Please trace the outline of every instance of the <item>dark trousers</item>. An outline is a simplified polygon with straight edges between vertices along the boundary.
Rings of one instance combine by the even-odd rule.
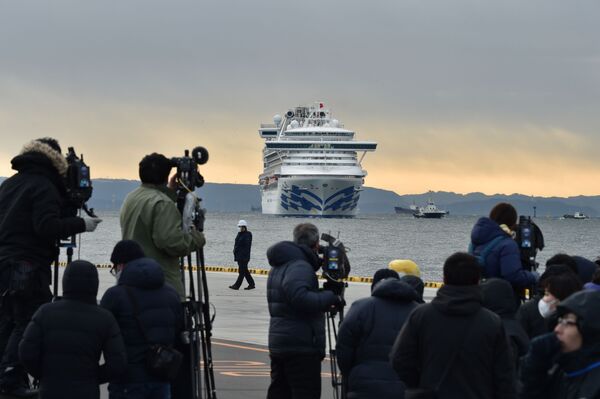
[[[38,292],[29,297],[17,297],[9,295],[3,295],[1,299],[0,312],[0,351],[2,358],[0,365],[0,387],[10,389],[16,385],[20,385],[26,378],[26,374],[19,361],[18,350],[18,346],[23,336],[25,330],[33,315],[41,305],[50,301],[51,297],[51,292],[47,288],[47,292]]]
[[[288,355],[280,356],[271,354],[271,383],[268,389],[267,399],[318,399],[321,395],[321,357],[315,354],[311,355]]]
[[[245,277],[250,287],[251,286],[255,286],[255,283],[248,269],[248,265],[249,261],[237,261],[238,265],[238,273],[239,271],[238,277],[235,283],[234,284],[235,287],[240,287],[242,284]]]

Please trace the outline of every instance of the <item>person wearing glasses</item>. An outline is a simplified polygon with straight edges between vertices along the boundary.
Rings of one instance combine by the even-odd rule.
[[[594,291],[579,291],[557,305],[557,324],[553,332],[538,337],[532,340],[528,353],[524,358],[521,365],[521,379],[523,386],[521,397],[530,399],[541,398],[573,399],[586,398],[600,398],[600,318],[597,313],[600,308],[600,292]]]

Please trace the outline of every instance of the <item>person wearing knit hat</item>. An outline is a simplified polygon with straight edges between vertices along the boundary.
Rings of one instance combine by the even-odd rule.
[[[114,380],[125,373],[127,363],[125,346],[115,317],[108,311],[98,306],[96,298],[98,292],[99,282],[97,269],[91,262],[76,259],[67,266],[63,275],[63,299],[42,306],[36,313],[26,329],[19,347],[19,356],[26,370],[34,377],[40,381],[40,398],[82,399],[100,399],[99,384]],[[102,357],[103,364],[99,365]]]
[[[17,173],[3,181],[0,188],[0,295],[4,296],[0,310],[0,329],[4,338],[4,344],[0,346],[0,392],[18,395],[28,394],[28,380],[18,358],[18,345],[27,324],[40,305],[50,300],[52,296],[49,286],[51,281],[51,264],[55,261],[57,253],[56,243],[61,238],[93,231],[101,220],[97,218],[66,216],[62,205],[68,200],[64,179],[68,165],[57,140],[47,137],[43,137],[26,143],[19,154],[11,160],[12,167]],[[11,280],[21,275],[20,282]]]
[[[109,272],[118,280],[121,273],[126,264],[137,259],[145,257],[144,251],[136,241],[130,240],[122,240],[116,244],[112,252],[110,260],[113,265]]]

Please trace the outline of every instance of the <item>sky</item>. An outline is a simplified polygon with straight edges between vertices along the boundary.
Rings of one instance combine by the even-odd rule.
[[[357,132],[357,139],[378,141],[378,151],[367,154],[362,166],[368,171],[365,185],[407,194],[434,190],[555,196],[598,195],[600,132],[600,1],[527,0],[484,1],[480,0],[347,0],[317,1],[233,0],[19,1],[0,1],[0,176],[11,176],[10,160],[29,139],[45,136],[57,137],[64,149],[73,145],[91,167],[92,177],[137,179],[137,163],[146,153],[159,152],[169,156],[182,155],[184,149],[202,145],[210,151],[210,161],[200,169],[209,182],[256,184],[262,168],[262,142],[256,129],[292,107],[322,101],[347,128]]]

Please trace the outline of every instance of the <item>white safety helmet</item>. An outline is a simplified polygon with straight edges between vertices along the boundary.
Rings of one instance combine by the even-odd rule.
[[[248,225],[246,221],[244,220],[239,220],[238,224],[236,225],[239,227],[247,227]]]

